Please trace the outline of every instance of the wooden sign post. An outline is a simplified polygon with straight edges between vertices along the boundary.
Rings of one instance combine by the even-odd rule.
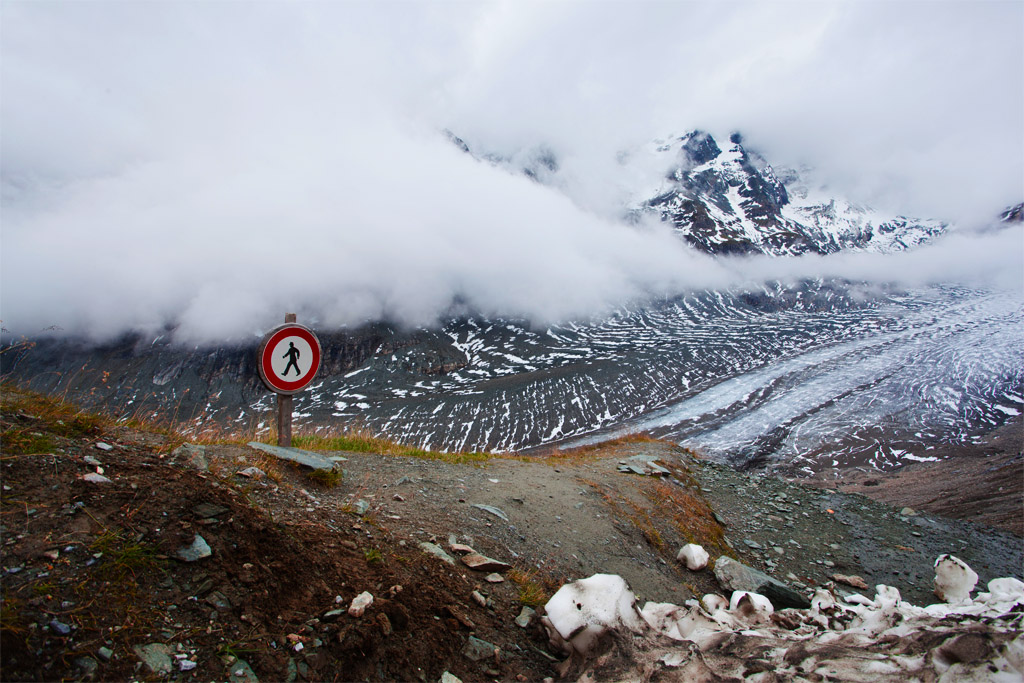
[[[277,394],[278,414],[277,418],[278,446],[291,447],[292,429],[293,395],[303,390],[314,378],[319,368],[321,356],[321,346],[315,334],[307,328],[296,323],[296,314],[288,313],[285,317],[285,324],[270,331],[264,338],[260,347],[258,368],[261,378],[268,387]]]

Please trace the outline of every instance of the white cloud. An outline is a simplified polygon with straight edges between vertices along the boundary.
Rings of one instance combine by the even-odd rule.
[[[217,340],[250,334],[294,309],[333,325],[386,316],[413,323],[430,322],[457,297],[488,313],[553,318],[597,313],[636,296],[734,282],[724,266],[690,252],[657,225],[635,230],[615,221],[624,190],[615,154],[669,132],[700,126],[720,134],[738,127],[773,160],[811,160],[839,186],[911,213],[974,221],[1020,199],[1024,149],[1021,3],[266,3],[7,3],[2,4],[4,32],[0,56],[3,190],[2,297],[4,326],[24,333],[52,324],[97,336],[179,322],[183,339]],[[544,144],[558,152],[568,196],[470,159],[436,133],[445,126],[487,149],[510,153],[525,144]]]

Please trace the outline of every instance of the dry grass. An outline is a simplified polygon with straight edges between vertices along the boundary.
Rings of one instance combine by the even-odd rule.
[[[85,411],[62,399],[49,397],[33,392],[20,389],[9,383],[4,383],[0,388],[0,438],[5,456],[47,453],[55,447],[53,436],[68,438],[100,435],[113,424],[106,416]]]
[[[507,573],[507,578],[517,586],[519,593],[519,599],[522,604],[534,608],[544,605],[559,588],[565,583],[564,579],[553,574],[536,568],[525,570],[514,568]]]
[[[433,451],[404,445],[378,436],[364,429],[350,427],[343,430],[340,434],[330,435],[317,434],[313,435],[298,435],[293,437],[292,442],[294,447],[317,451],[339,451],[360,452],[438,460],[455,464],[482,463],[492,458],[490,454],[476,452],[447,452]]]

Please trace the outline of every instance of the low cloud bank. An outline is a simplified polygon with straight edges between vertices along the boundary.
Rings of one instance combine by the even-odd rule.
[[[1020,282],[1020,233],[952,238],[914,256],[715,262],[689,249],[660,224],[626,225],[619,220],[622,200],[643,178],[620,179],[616,155],[676,129],[738,127],[775,162],[810,161],[858,192],[891,200],[886,208],[935,207],[926,217],[965,217],[967,226],[1020,198],[1023,83],[1018,26],[1024,10],[1015,4],[933,8],[922,25],[920,12],[857,3],[781,5],[769,13],[761,3],[649,5],[640,14],[624,5],[556,5],[520,3],[393,7],[379,4],[210,6],[94,2],[68,5],[16,3],[4,6],[2,126],[3,237],[0,314],[11,333],[31,335],[51,325],[100,340],[130,330],[156,332],[171,324],[182,342],[215,343],[255,336],[290,310],[327,328],[385,318],[411,325],[429,324],[459,306],[479,313],[547,321],[597,315],[628,302],[690,290],[734,286],[762,279],[823,275],[854,278]],[[554,190],[468,157],[437,132],[445,127],[498,153],[543,144],[559,156],[565,185]],[[887,50],[866,49],[861,37],[881,31]]]

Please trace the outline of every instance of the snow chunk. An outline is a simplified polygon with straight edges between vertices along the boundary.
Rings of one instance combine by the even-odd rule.
[[[624,628],[636,633],[642,632],[645,623],[636,607],[636,597],[622,577],[615,575],[598,574],[562,586],[545,605],[546,617],[542,620],[553,645],[571,654],[575,652],[585,656],[593,650],[602,635]]]
[[[979,577],[967,564],[955,556],[945,554],[936,559],[935,566],[934,594],[947,603],[955,603],[968,600],[971,592],[977,583]]]
[[[695,544],[687,544],[681,548],[677,555],[677,560],[685,565],[692,571],[697,571],[706,567],[709,559],[709,554],[704,550],[702,546]]]

